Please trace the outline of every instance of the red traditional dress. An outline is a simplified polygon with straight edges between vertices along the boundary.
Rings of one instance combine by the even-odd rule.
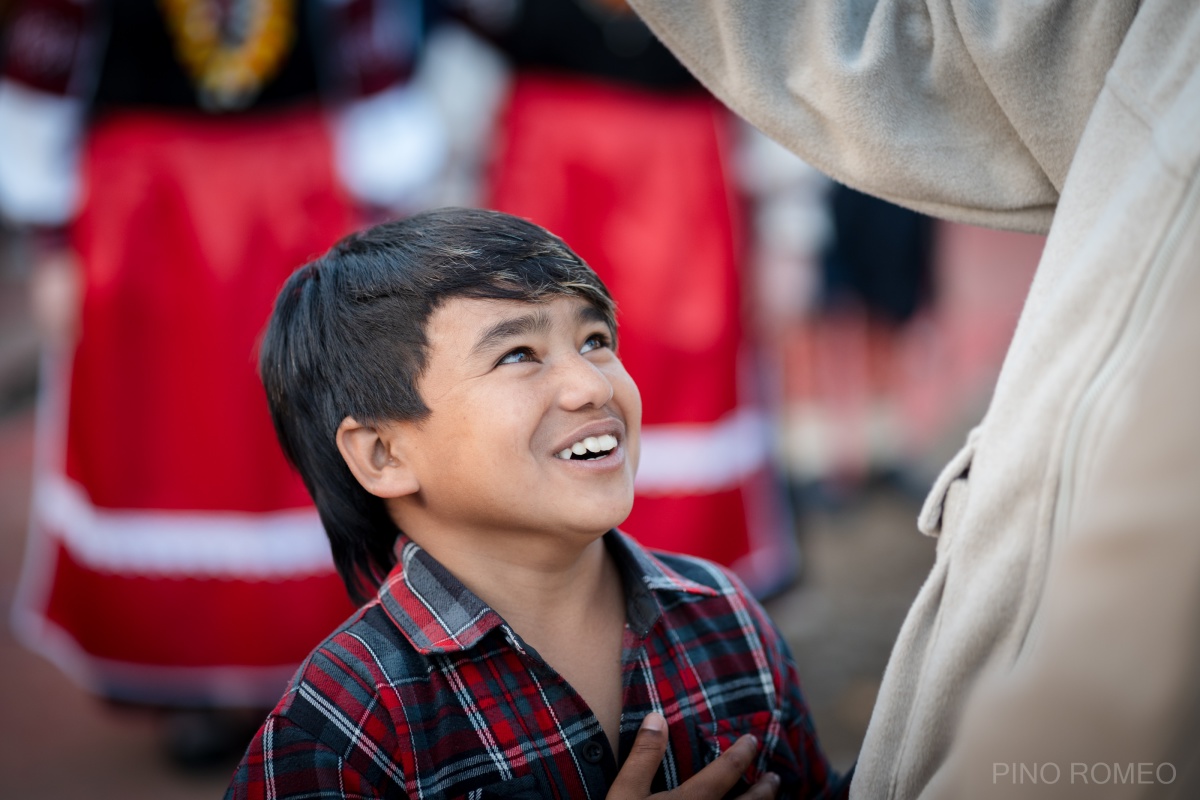
[[[247,0],[245,13],[275,13],[290,35],[256,85],[245,85],[192,67],[187,42],[172,38],[172,3],[147,0],[34,0],[17,13],[0,98],[0,129],[38,119],[62,144],[80,138],[78,172],[35,138],[0,142],[0,207],[23,222],[65,226],[62,235],[83,266],[83,298],[79,337],[73,351],[49,359],[39,419],[32,531],[13,617],[20,638],[98,694],[143,704],[271,706],[302,658],[352,610],[304,488],[279,451],[255,369],[257,342],[281,282],[299,265],[319,254],[352,228],[357,216],[349,187],[368,200],[388,200],[353,178],[372,169],[351,163],[338,140],[363,136],[365,108],[408,107],[414,102],[396,85],[406,77],[417,29],[398,31],[394,51],[322,68],[318,57],[364,40],[375,25],[371,3],[317,4]],[[356,100],[330,123],[315,94],[319,73]],[[52,182],[24,179],[21,166],[40,161],[67,183],[54,196]],[[314,39],[304,14],[325,14],[324,31],[339,41]]]
[[[647,547],[701,556],[733,568],[754,592],[764,595],[786,583],[794,573],[797,554],[789,518],[772,468],[770,433],[742,314],[743,208],[731,175],[733,120],[721,104],[704,91],[636,19],[589,0],[520,3],[512,19],[475,23],[510,56],[516,69],[500,120],[485,205],[525,217],[560,235],[600,275],[618,302],[620,356],[642,392],[645,413],[634,512],[622,527]]]

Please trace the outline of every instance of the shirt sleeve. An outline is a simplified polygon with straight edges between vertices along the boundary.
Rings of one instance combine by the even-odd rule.
[[[447,158],[448,140],[439,109],[421,85],[411,82],[395,85],[383,91],[343,103],[332,114],[332,134],[336,167],[344,185],[357,200],[366,204],[403,211],[423,207],[432,196]]]
[[[1084,126],[1139,3],[1132,0],[1092,4],[1056,0],[1040,3],[1035,14],[1025,5],[993,0],[848,0],[841,2],[779,0],[733,3],[716,0],[630,0],[652,29],[719,99],[809,163],[849,186],[922,212],[959,221],[1040,232],[1048,225]]]
[[[23,0],[15,6],[7,41],[0,43],[0,175],[0,215],[19,224],[60,227],[74,216],[80,200],[79,154],[86,104],[86,85],[95,68],[97,22],[92,4],[83,0]]]
[[[272,714],[261,727],[236,770],[225,796],[225,800],[254,800],[261,797],[282,800],[288,798],[337,797],[352,800],[382,797],[379,793],[345,757],[285,716]]]
[[[33,89],[15,80],[0,78],[0,214],[18,224],[54,227],[64,225],[75,215],[80,199],[80,141],[84,111],[82,101]]]
[[[416,74],[428,27],[426,3],[409,0],[321,0],[322,18],[329,52],[327,81],[332,109],[330,117],[335,166],[344,186],[360,203],[406,213],[429,205],[447,159],[447,134],[439,108]]]

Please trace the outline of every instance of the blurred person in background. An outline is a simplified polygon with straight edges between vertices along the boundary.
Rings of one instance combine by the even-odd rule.
[[[771,457],[769,420],[751,327],[744,319],[748,226],[746,199],[740,194],[735,162],[739,125],[652,36],[622,0],[523,0],[515,2],[450,2],[456,15],[500,50],[512,71],[493,131],[481,204],[524,217],[557,232],[599,273],[618,301],[622,359],[640,386],[646,413],[634,511],[622,528],[649,547],[701,556],[733,568],[755,594],[763,596],[788,585],[799,561],[790,518]]]
[[[439,168],[444,143],[434,115],[409,81],[425,29],[421,3],[389,0],[20,0],[10,21],[0,93],[0,211],[32,237],[34,304],[48,341],[40,405],[31,534],[12,618],[19,638],[94,693],[118,704],[166,709],[168,751],[181,763],[198,764],[241,750],[303,656],[352,610],[305,490],[278,450],[254,367],[256,343],[282,279],[380,208],[411,208]]]
[[[917,428],[906,416],[903,338],[913,322],[933,304],[933,224],[930,218],[829,180],[823,199],[827,221],[821,238],[811,241],[808,268],[814,272],[808,297],[800,299],[794,321],[787,332],[788,404],[785,426],[787,462],[797,486],[809,499],[837,500],[874,477],[899,477],[915,449]]]

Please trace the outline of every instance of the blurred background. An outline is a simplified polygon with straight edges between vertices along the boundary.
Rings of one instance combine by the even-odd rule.
[[[486,205],[526,216],[558,233],[603,276],[619,303],[623,358],[642,389],[647,413],[636,509],[625,528],[651,546],[699,554],[732,566],[761,598],[792,646],[825,749],[839,769],[853,764],[895,634],[933,559],[933,542],[916,532],[915,515],[934,476],[983,413],[1041,250],[1041,238],[936,222],[837,186],[726,113],[616,0],[473,0],[465,2],[250,0],[2,0],[0,13],[0,479],[0,599],[12,624],[0,627],[0,797],[219,797],[243,747],[295,664],[348,610],[301,487],[278,457],[253,370],[253,346],[282,277],[356,226],[438,205]]]

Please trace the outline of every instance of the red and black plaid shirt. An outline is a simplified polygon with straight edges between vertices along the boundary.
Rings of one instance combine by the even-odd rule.
[[[235,774],[226,798],[489,798],[603,798],[630,749],[643,715],[653,710],[666,716],[671,743],[655,781],[655,791],[672,788],[697,772],[745,732],[757,735],[762,749],[749,778],[769,769],[783,778],[782,797],[828,797],[843,789],[820,751],[788,648],[765,613],[730,573],[710,563],[689,557],[649,553],[623,534],[611,531],[604,539],[621,572],[628,600],[622,664],[624,692],[618,755],[614,755],[597,720],[578,693],[515,634],[505,621],[414,542],[401,538],[400,561],[375,598],[313,652],[255,738]]]

